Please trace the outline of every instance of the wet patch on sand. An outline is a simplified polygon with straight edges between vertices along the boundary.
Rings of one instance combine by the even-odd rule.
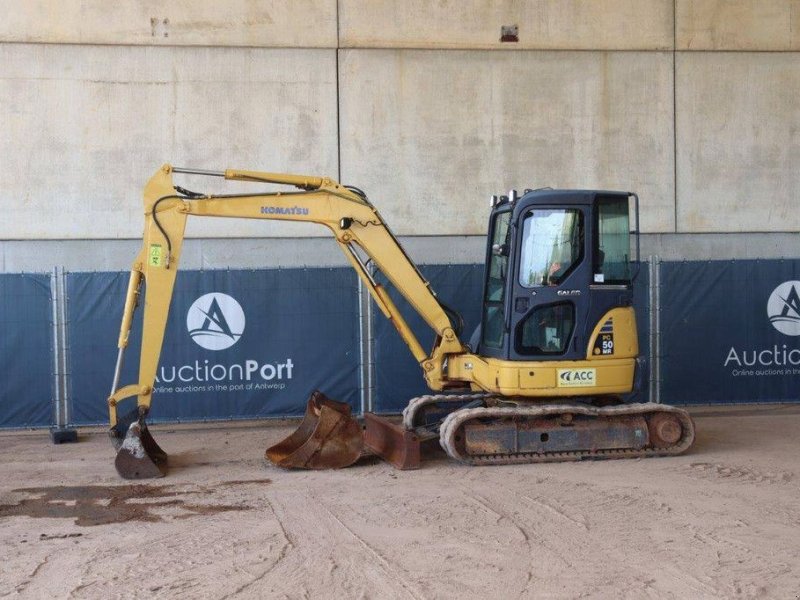
[[[13,492],[30,496],[15,504],[0,504],[0,518],[22,516],[37,518],[60,518],[73,519],[77,526],[91,526],[132,521],[159,522],[227,512],[251,510],[250,506],[239,504],[214,504],[191,501],[185,496],[198,495],[205,497],[213,495],[215,488],[255,484],[270,484],[270,479],[248,480],[224,481],[215,486],[148,485],[142,484],[111,486],[59,486],[15,489]]]

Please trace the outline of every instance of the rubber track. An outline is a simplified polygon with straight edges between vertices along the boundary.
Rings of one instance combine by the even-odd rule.
[[[416,397],[410,400],[408,404],[404,409],[402,414],[404,428],[410,431],[418,426],[414,423],[414,419],[419,410],[426,405],[444,402],[467,402],[478,399],[490,397],[488,393],[467,393],[465,394],[435,394]]]
[[[693,422],[687,411],[676,407],[651,403],[641,403],[599,408],[585,405],[566,404],[535,406],[479,408],[455,411],[445,418],[440,431],[440,444],[450,457],[467,464],[476,465],[517,464],[581,460],[586,458],[599,459],[633,458],[677,455],[688,449],[694,441],[695,431]],[[482,418],[529,417],[533,418],[566,413],[612,418],[621,416],[654,414],[659,412],[676,414],[680,419],[683,431],[681,439],[673,446],[666,448],[622,449],[512,454],[506,455],[462,455],[456,449],[454,439],[457,432],[470,420]]]

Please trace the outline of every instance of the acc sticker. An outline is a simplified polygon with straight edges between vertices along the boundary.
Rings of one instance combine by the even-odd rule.
[[[557,387],[590,387],[596,385],[596,369],[593,368],[589,369],[557,369]]]
[[[151,244],[149,250],[149,259],[148,261],[150,266],[158,267],[162,267],[163,263],[163,254],[162,245],[158,244]]]

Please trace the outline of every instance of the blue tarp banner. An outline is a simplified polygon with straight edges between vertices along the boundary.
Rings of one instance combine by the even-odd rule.
[[[376,309],[374,329],[376,373],[374,407],[377,413],[400,412],[412,397],[432,393],[426,385],[421,369],[392,325]],[[461,339],[467,342],[480,321],[484,271],[483,264],[467,265],[423,265],[420,269],[442,301],[460,312],[466,323]],[[649,315],[648,272],[646,263],[642,263],[634,288],[640,351],[641,356],[647,356],[649,345]],[[433,332],[394,289],[390,288],[391,295],[425,350],[431,350],[434,338]],[[648,400],[648,376],[645,372],[641,393],[634,399],[639,402]],[[386,285],[386,279],[379,276],[379,280]]]
[[[796,402],[800,394],[800,260],[737,261],[662,263],[661,282],[661,306],[662,402],[670,404],[747,403],[756,402]]]
[[[374,312],[375,366],[375,377],[374,408],[376,412],[383,413],[399,412],[405,407],[410,399],[417,396],[431,393],[425,382],[421,368],[391,323],[376,308]],[[480,321],[481,301],[483,283],[483,265],[422,265],[420,269],[441,301],[461,313],[465,323],[462,340],[468,341]],[[431,351],[435,334],[394,288],[389,287],[391,296],[425,350]],[[379,281],[387,285],[385,278],[379,275]]]
[[[359,338],[357,280],[350,268],[235,271],[185,271],[178,274],[157,375],[150,421],[237,419],[303,415],[309,394],[316,388],[359,409]],[[104,423],[107,419],[107,400],[116,358],[116,344],[129,274],[125,273],[70,273],[67,278],[70,347],[72,419],[75,424]],[[142,313],[139,309],[120,384],[137,382]]]
[[[179,274],[156,383],[152,421],[227,419],[301,415],[310,392],[317,388],[359,409],[359,325],[356,277],[350,269],[291,269],[283,270],[183,272]],[[800,395],[800,260],[661,263],[661,401],[672,404],[797,402]],[[0,428],[39,427],[53,424],[53,358],[50,275],[2,274],[0,278],[0,361],[6,374],[0,381]],[[67,277],[67,337],[71,424],[103,424],[107,418],[106,406],[116,355],[116,344],[128,273],[70,273]],[[374,316],[375,407],[378,412],[398,412],[415,396],[429,393],[420,368],[390,323],[376,310]],[[467,322],[461,339],[468,340],[480,318],[483,265],[422,266],[422,270],[443,301],[461,312]],[[648,272],[644,264],[634,287],[641,355],[647,356],[649,347]],[[137,378],[142,310],[138,311],[120,384],[134,383]],[[426,350],[431,347],[434,335],[394,290],[389,290]],[[636,400],[647,400],[647,376],[641,394]]]
[[[53,386],[53,348],[51,295],[50,276],[35,274],[0,274],[0,363],[3,373],[0,379],[0,428],[38,427],[50,425],[54,419]]]

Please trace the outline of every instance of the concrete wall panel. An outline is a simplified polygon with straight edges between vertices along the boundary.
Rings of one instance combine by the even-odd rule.
[[[797,231],[800,227],[800,213],[797,209],[797,195],[800,188],[800,81],[800,55],[791,53],[679,53],[677,60],[677,197],[678,231],[685,232]]]
[[[180,264],[183,269],[260,268],[269,267],[341,267],[350,265],[331,237],[307,238],[187,239]],[[0,241],[0,273],[33,272],[50,272],[54,266],[62,266],[71,271],[99,271],[128,270],[132,260],[141,247],[141,240],[107,240],[36,240]],[[795,258],[800,256],[800,235],[796,233],[737,233],[679,234],[643,234],[641,241],[642,257],[657,255],[663,260],[725,260],[771,258]],[[483,264],[485,257],[486,236],[416,236],[399,238],[403,247],[417,264]]]
[[[511,187],[592,187],[638,191],[643,205],[643,229],[654,233],[674,230],[674,183],[672,53],[484,52],[392,50],[348,50],[341,53],[341,135],[342,179],[366,189],[390,224],[403,235],[485,234],[489,195],[504,193]]]
[[[231,0],[224,2],[213,0],[127,0],[115,2],[104,0],[0,0],[0,42],[27,42],[105,44],[289,47],[336,47],[337,36],[336,13],[336,0]]]
[[[335,50],[160,48],[2,44],[0,48],[0,195],[5,215],[0,221],[0,239],[140,237],[142,228],[141,191],[147,179],[163,163],[212,169],[237,168],[328,174],[335,177],[338,169],[336,111]],[[190,236],[229,236],[326,234],[311,225],[221,219],[209,220],[196,219],[189,224]],[[213,191],[221,185],[217,179],[184,178],[186,188]],[[253,185],[240,184],[230,189],[259,189]]]
[[[676,0],[676,44],[678,50],[745,50],[749,51],[800,50],[800,0]]]
[[[342,47],[415,48],[594,49],[648,49],[663,50],[672,48],[674,20],[672,0],[530,0],[443,0],[436,2],[429,0],[340,0],[340,34]],[[501,29],[503,25],[518,25],[519,36],[518,43],[500,43]]]

